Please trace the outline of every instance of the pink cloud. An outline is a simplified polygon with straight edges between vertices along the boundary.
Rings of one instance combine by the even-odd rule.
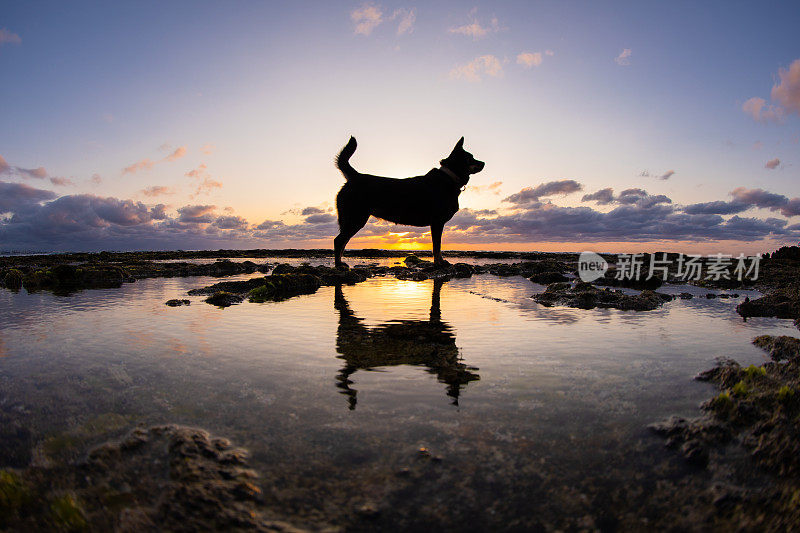
[[[450,71],[449,76],[453,79],[463,79],[472,82],[476,82],[480,81],[482,75],[493,77],[499,77],[503,75],[502,65],[499,59],[493,55],[483,55],[476,58],[466,64],[457,66]]]
[[[413,28],[416,18],[416,12],[415,8],[407,9],[402,8],[395,10],[391,18],[392,19],[400,18],[397,30],[397,35],[409,34],[413,32]]]
[[[15,44],[19,45],[22,41],[18,34],[10,32],[7,29],[3,28],[0,31],[0,44],[10,43],[11,44]]]
[[[124,174],[131,174],[136,173],[143,170],[150,170],[156,163],[149,159],[144,159],[134,163],[124,168],[122,172]]]
[[[49,177],[45,167],[31,168],[25,168],[16,166],[12,166],[0,155],[0,175],[13,175],[27,179],[44,179]]]
[[[49,177],[50,181],[53,185],[60,186],[64,186],[73,185],[74,183],[71,179],[62,177]]]
[[[632,49],[625,48],[614,60],[618,65],[623,66],[630,66],[630,58],[632,54]]]
[[[779,158],[775,158],[766,162],[765,167],[765,168],[769,169],[773,169],[777,168],[780,164],[781,163]]]
[[[474,41],[487,36],[488,34],[500,31],[499,23],[497,18],[493,17],[487,26],[482,25],[475,16],[477,9],[475,8],[470,11],[469,15],[471,23],[460,26],[451,28],[447,31],[452,34],[458,34],[472,37]]]
[[[171,154],[164,158],[164,161],[171,162],[175,161],[185,156],[187,152],[186,146],[181,146],[174,150]]]
[[[151,186],[146,188],[141,191],[145,196],[152,197],[156,197],[162,195],[174,194],[174,189],[164,186],[155,186]]]
[[[516,60],[517,64],[519,64],[528,69],[533,67],[537,67],[541,65],[543,60],[541,52],[530,53],[532,52],[523,52],[518,54]]]
[[[779,103],[784,107],[789,110],[800,114],[800,59],[795,59],[788,69],[780,68],[778,74],[781,82],[773,87],[771,93],[771,98]]]
[[[210,194],[215,189],[222,188],[223,184],[219,181],[212,179],[207,169],[206,164],[202,163],[198,167],[185,173],[186,176],[196,180],[196,188],[194,193],[190,198],[195,198],[202,194]]]
[[[354,33],[368,36],[379,25],[383,22],[381,7],[371,3],[364,3],[358,8],[351,12],[351,19],[355,25]]]
[[[783,114],[783,109],[768,103],[762,98],[758,97],[753,97],[744,102],[742,109],[745,113],[749,115],[755,120],[759,122],[778,122],[782,120]]]

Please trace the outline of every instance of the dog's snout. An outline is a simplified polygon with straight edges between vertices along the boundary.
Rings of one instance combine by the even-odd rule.
[[[471,173],[473,173],[480,172],[484,167],[485,163],[477,160],[471,165]]]

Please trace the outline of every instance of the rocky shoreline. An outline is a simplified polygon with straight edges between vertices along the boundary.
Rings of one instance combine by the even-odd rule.
[[[566,502],[581,497],[593,502],[594,514],[569,518],[541,517],[541,529],[627,530],[648,527],[693,530],[788,530],[800,521],[800,370],[800,338],[760,336],[753,340],[773,361],[745,367],[728,358],[696,378],[713,384],[719,392],[703,404],[696,418],[672,417],[649,427],[663,438],[671,456],[689,470],[685,477],[674,477],[674,467],[654,466],[663,479],[637,496],[635,511],[623,479],[607,491],[601,479],[589,479],[577,490],[541,475],[540,496]],[[246,451],[201,429],[175,425],[138,426],[131,433],[93,447],[78,460],[44,462],[32,457],[7,457],[0,470],[0,529],[81,531],[91,529],[128,531],[225,529],[265,531],[294,531],[307,526],[300,517],[282,515],[269,500],[269,487],[260,485],[258,473],[248,466]],[[546,288],[531,297],[538,303],[583,309],[608,308],[647,312],[675,298],[657,290],[664,280],[657,279],[644,286],[617,280],[609,273],[592,284],[576,281],[575,254],[496,257],[522,261],[478,265],[462,263],[440,266],[403,252],[388,256],[404,260],[394,265],[360,264],[348,269],[269,262],[219,260],[200,264],[180,260],[193,258],[178,253],[116,255],[4,258],[0,262],[0,284],[8,290],[49,290],[62,295],[89,288],[115,287],[147,277],[265,275],[241,281],[223,281],[188,291],[217,306],[276,301],[317,291],[320,287],[360,283],[377,275],[415,281],[463,278],[475,275],[520,276]],[[800,255],[792,248],[779,250],[766,259],[756,287],[765,292],[761,298],[740,302],[736,309],[743,318],[765,316],[792,319],[800,326]],[[434,454],[422,449],[411,468],[400,471],[392,482],[392,498],[411,498],[404,486],[426,487],[425,481],[441,475],[466,484]],[[344,513],[347,517],[338,522],[344,530],[363,530],[417,522],[400,516],[384,504],[367,502]],[[742,284],[702,282],[704,288],[737,288]],[[188,305],[192,300],[178,299],[165,302],[172,307]],[[197,259],[219,259],[213,252],[198,253]],[[260,257],[250,250],[237,257]],[[317,520],[312,529],[329,528]],[[2,435],[17,431],[8,425]],[[282,257],[270,251],[264,258]]]

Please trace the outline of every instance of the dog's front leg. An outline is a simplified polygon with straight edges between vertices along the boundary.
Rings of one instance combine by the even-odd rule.
[[[445,224],[436,222],[431,225],[432,244],[433,248],[434,264],[439,265],[444,265],[449,264],[443,258],[441,252],[441,242],[444,225]]]

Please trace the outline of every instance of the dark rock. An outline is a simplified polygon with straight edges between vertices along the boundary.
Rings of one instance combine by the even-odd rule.
[[[745,301],[739,304],[736,309],[739,314],[744,317],[771,317],[795,319],[796,320],[800,319],[800,286],[796,283],[791,285],[777,288],[760,298],[753,300],[745,299]]]
[[[5,275],[3,280],[4,286],[8,288],[13,290],[17,290],[22,287],[23,279],[23,274],[20,270],[11,268],[7,271]]]
[[[244,295],[240,294],[236,294],[224,291],[219,291],[206,298],[204,301],[210,304],[223,308],[237,304],[244,300]]]
[[[627,295],[618,290],[600,289],[588,283],[579,282],[572,286],[567,283],[554,283],[548,286],[545,291],[532,297],[537,302],[547,306],[556,305],[562,305],[584,309],[591,309],[596,307],[643,311],[656,309],[666,301],[671,300],[671,296],[662,293],[646,290],[637,295]]]
[[[569,280],[569,278],[559,272],[553,271],[546,271],[548,272],[543,272],[532,275],[529,279],[535,283],[547,285],[548,284],[558,282],[564,282]]]
[[[762,335],[753,339],[753,344],[763,349],[768,352],[773,360],[778,361],[787,360],[800,357],[800,339],[787,336],[776,336]]]
[[[170,299],[165,303],[167,306],[174,307],[186,305],[190,305],[191,301],[187,299]]]
[[[686,292],[682,292],[679,294],[679,298],[684,299],[692,299],[693,297],[694,296],[690,293]]]
[[[259,303],[270,301],[276,301],[303,294],[310,294],[316,292],[322,284],[322,280],[318,277],[311,274],[297,273],[289,273],[285,274],[274,274],[265,278],[263,284],[249,292],[249,302]]]

